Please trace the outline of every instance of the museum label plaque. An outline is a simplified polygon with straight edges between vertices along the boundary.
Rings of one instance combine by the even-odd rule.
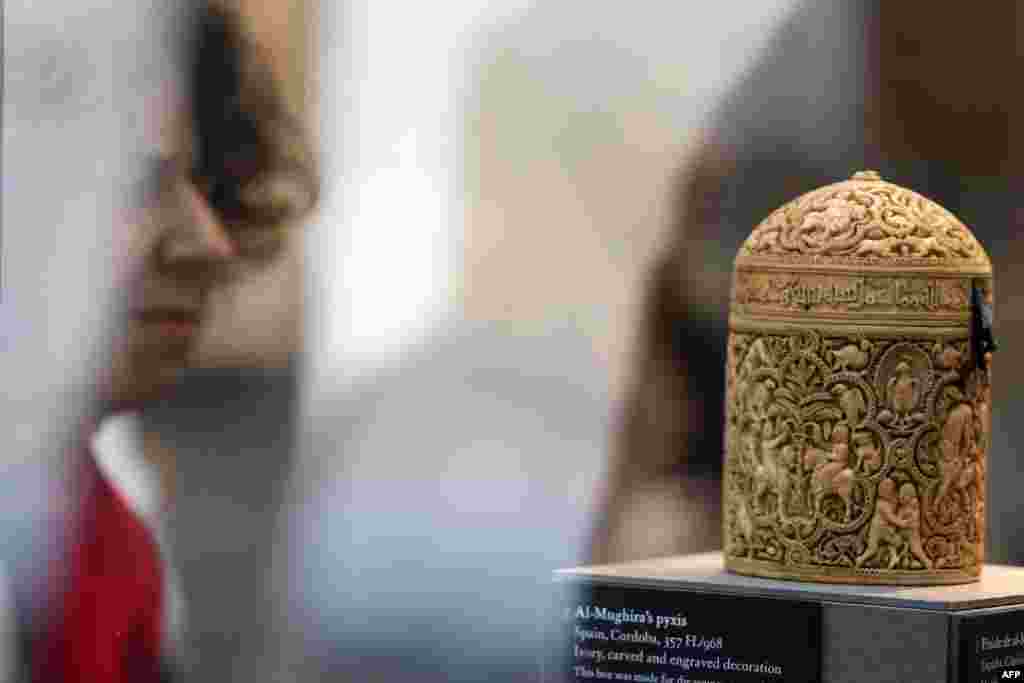
[[[582,582],[568,590],[562,612],[566,632],[565,651],[550,681],[630,681],[636,683],[747,683],[766,681],[815,681],[819,679],[821,605],[809,602],[703,594],[685,591],[662,591],[645,588]]]
[[[562,590],[561,615],[564,627],[558,656],[549,662],[547,680],[556,683],[605,680],[650,683],[742,682],[851,683],[989,683],[1024,679],[1024,568],[987,565],[979,581],[964,585],[903,587],[820,583],[750,577],[724,570],[720,552],[561,570],[554,575]]]
[[[980,610],[965,613],[957,619],[957,634],[959,642],[959,666],[961,683],[988,683],[993,681],[1024,680],[1024,608]]]

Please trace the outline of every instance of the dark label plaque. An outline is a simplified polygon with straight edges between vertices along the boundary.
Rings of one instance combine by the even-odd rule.
[[[1024,681],[1024,610],[1017,608],[979,611],[960,616],[958,628],[960,667],[960,675],[957,680],[961,683],[988,683],[996,681]]]
[[[789,682],[812,683],[820,680],[821,605],[813,603],[763,598],[740,597],[583,582],[567,584],[562,610],[565,642],[561,655],[549,668],[549,682],[628,681],[634,683],[736,683]]]

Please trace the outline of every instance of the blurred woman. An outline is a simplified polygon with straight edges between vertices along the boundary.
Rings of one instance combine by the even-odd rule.
[[[168,393],[191,360],[197,336],[206,320],[210,293],[229,279],[243,262],[271,259],[281,248],[287,227],[313,207],[318,183],[301,130],[285,111],[274,79],[234,13],[215,3],[203,3],[175,36],[171,59],[181,59],[178,79],[154,85],[151,151],[144,177],[132,188],[122,223],[116,226],[124,269],[116,275],[123,294],[108,361],[93,387],[93,398],[67,449],[68,475],[58,517],[59,538],[40,592],[33,592],[18,616],[25,676],[38,681],[165,681],[177,668],[175,647],[183,631],[181,597],[165,545],[167,514],[174,500],[174,453],[144,440],[134,413],[147,403]],[[33,577],[14,574],[16,594]]]

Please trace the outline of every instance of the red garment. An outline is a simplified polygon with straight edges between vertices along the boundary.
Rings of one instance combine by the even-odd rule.
[[[87,453],[79,469],[81,493],[55,583],[50,617],[33,651],[32,667],[34,683],[147,683],[161,680],[163,571],[157,544],[150,531],[98,469],[92,454]]]

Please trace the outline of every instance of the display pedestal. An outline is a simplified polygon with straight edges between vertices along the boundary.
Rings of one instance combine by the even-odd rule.
[[[973,683],[1024,679],[1024,568],[987,565],[977,583],[936,587],[859,586],[759,579],[725,572],[720,552],[557,571],[556,578],[565,589],[562,610],[566,642],[561,658],[547,663],[547,681],[632,681],[636,683],[756,682],[767,681],[842,683],[884,682],[903,683]]]

